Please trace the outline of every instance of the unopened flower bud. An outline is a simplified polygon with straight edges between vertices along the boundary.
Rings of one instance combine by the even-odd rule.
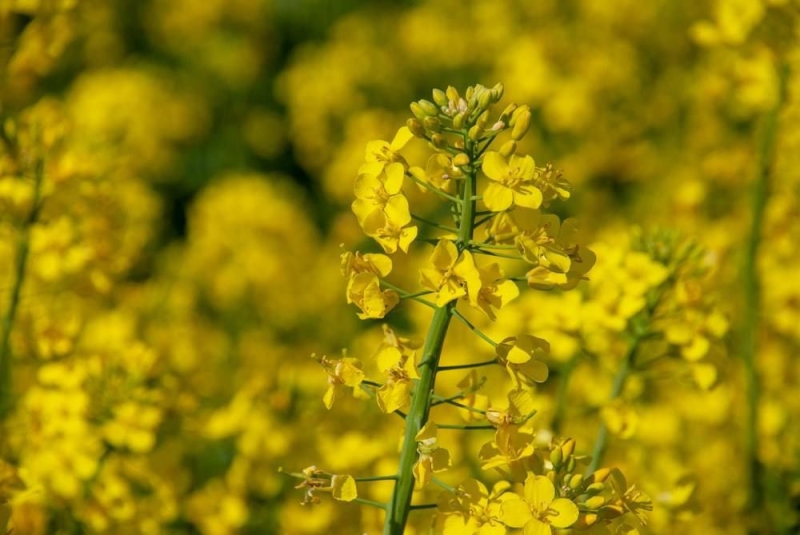
[[[488,123],[489,119],[489,114],[488,110],[481,113],[476,122],[476,125],[480,126],[482,129],[485,128]]]
[[[522,139],[527,132],[530,126],[531,118],[531,112],[526,110],[518,116],[512,130],[511,136],[513,140],[518,140]]]
[[[414,116],[421,121],[424,120],[427,115],[417,102],[413,102],[410,104],[410,108]]]
[[[561,446],[562,452],[565,458],[566,458],[573,454],[576,445],[576,441],[572,438],[568,438]]]
[[[504,110],[501,115],[500,120],[507,124],[509,124],[510,117],[512,116],[513,112],[517,109],[517,105],[511,102]]]
[[[426,133],[423,125],[418,119],[414,118],[409,118],[406,123],[406,125],[415,137],[424,138]]]
[[[439,110],[434,103],[424,99],[418,100],[418,104],[425,114],[430,116],[434,116],[438,115]]]
[[[611,468],[602,468],[595,471],[591,476],[591,480],[594,482],[603,482],[607,479],[611,472]]]
[[[478,101],[478,105],[480,109],[486,110],[492,104],[493,100],[493,93],[489,90],[484,90],[479,96]]]
[[[605,498],[602,496],[594,496],[594,497],[587,499],[585,503],[585,506],[587,509],[596,510],[603,506],[605,503]]]
[[[423,122],[425,129],[430,131],[437,132],[441,131],[441,124],[438,118],[429,116],[423,120]]]
[[[500,82],[495,85],[492,89],[491,92],[494,102],[501,100],[504,93],[504,85]]]
[[[575,470],[576,464],[575,457],[571,455],[566,462],[566,470],[569,474]]]
[[[479,140],[483,133],[483,129],[478,125],[473,125],[475,126],[471,127],[468,133],[468,137],[471,139],[476,141]]]
[[[447,143],[446,138],[442,134],[436,133],[431,136],[431,141],[434,147],[438,149],[442,149],[442,148],[446,147]]]
[[[573,489],[576,489],[580,487],[583,482],[583,478],[584,479],[582,474],[574,474],[569,480],[568,486]]]
[[[516,142],[513,140],[509,140],[500,147],[499,152],[502,155],[506,158],[508,158],[515,153],[517,146]]]
[[[456,102],[459,100],[460,96],[457,90],[457,89],[452,86],[448,86],[446,90],[446,95],[450,101]]]
[[[557,447],[551,451],[550,456],[551,463],[553,464],[554,468],[558,469],[562,465],[563,456],[561,448]]]
[[[460,129],[463,127],[466,117],[466,113],[462,112],[456,115],[453,119],[453,127],[456,129]]]
[[[433,101],[439,106],[447,106],[448,102],[448,98],[444,91],[437,89],[433,89],[432,94]]]
[[[605,489],[605,487],[604,483],[600,482],[596,482],[591,484],[587,487],[587,493],[593,493],[595,494],[601,492]]]
[[[470,161],[469,157],[468,155],[464,153],[460,153],[454,157],[452,161],[453,165],[457,166],[461,166],[468,165]]]
[[[529,106],[525,105],[515,108],[511,115],[509,121],[509,125],[513,127],[516,123],[521,115],[525,113],[530,111]]]

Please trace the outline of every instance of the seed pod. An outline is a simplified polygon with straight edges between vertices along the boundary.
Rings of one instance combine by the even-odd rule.
[[[437,89],[433,89],[432,94],[433,101],[439,106],[447,106],[448,102],[448,98],[444,91]]]
[[[406,123],[406,125],[415,137],[424,138],[426,133],[425,129],[423,125],[419,119],[413,118],[409,118]]]

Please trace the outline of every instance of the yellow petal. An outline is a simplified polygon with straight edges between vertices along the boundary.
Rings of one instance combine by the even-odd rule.
[[[495,151],[488,151],[483,158],[482,169],[484,173],[490,180],[501,181],[508,177],[509,164],[501,154]]]
[[[550,502],[552,502],[555,496],[555,489],[553,484],[547,477],[534,475],[529,473],[524,484],[524,491],[525,501],[529,503],[535,510],[543,511]]]
[[[416,237],[418,233],[418,228],[415,226],[403,228],[399,240],[399,247],[403,252],[407,253],[410,245]]]
[[[418,490],[421,489],[430,482],[432,475],[430,464],[430,458],[426,456],[421,456],[420,458],[414,466],[412,470],[416,482],[414,487]]]
[[[524,374],[535,382],[542,383],[546,381],[549,375],[549,370],[546,364],[537,360],[533,359],[525,363],[519,365],[519,368]]]
[[[372,266],[373,266],[380,276],[383,277],[387,276],[392,270],[392,261],[390,257],[382,254],[366,254],[362,257]]]
[[[525,186],[513,190],[513,201],[515,205],[532,209],[537,209],[541,206],[543,198],[542,192],[537,188],[533,186]]]
[[[351,501],[357,497],[357,490],[356,483],[353,477],[348,475],[334,475],[331,480],[332,488],[332,494],[334,499],[347,502]]]
[[[407,126],[402,126],[395,135],[391,143],[390,147],[392,151],[396,151],[402,148],[414,137],[413,134]]]
[[[430,259],[430,260],[434,267],[442,271],[445,271],[451,268],[455,263],[458,258],[458,252],[456,247],[450,240],[440,240],[435,247]]]
[[[323,397],[323,403],[327,409],[331,409],[335,399],[336,391],[336,387],[333,385],[329,385],[328,388]]]
[[[443,448],[439,448],[433,452],[431,456],[431,468],[433,472],[439,472],[447,470],[451,465],[451,460],[450,455],[448,450]]]
[[[489,184],[483,194],[483,202],[488,209],[494,212],[498,212],[506,210],[512,206],[515,196],[512,190],[501,184],[494,182]]]
[[[383,186],[378,178],[370,174],[360,174],[354,182],[354,193],[357,199],[370,199],[374,198],[375,190],[383,189]]]
[[[506,525],[513,528],[521,528],[527,524],[532,518],[531,508],[524,500],[516,498],[518,499],[510,499],[504,502],[501,507],[501,518]]]
[[[380,371],[385,373],[400,364],[402,357],[402,353],[398,348],[391,346],[386,346],[381,349],[376,356],[376,363]]]
[[[552,535],[552,530],[551,526],[541,521],[534,517],[524,526],[523,535]]]
[[[415,441],[419,442],[424,440],[428,440],[432,438],[436,438],[438,430],[438,427],[436,423],[432,421],[428,421],[418,432],[415,437]]]
[[[384,384],[377,392],[376,400],[381,411],[388,414],[405,407],[410,402],[410,384],[406,381],[398,381]]]
[[[403,165],[396,162],[388,165],[384,168],[383,186],[385,190],[389,195],[393,195],[397,194],[401,191],[405,172]]]
[[[530,353],[522,350],[515,344],[508,353],[507,358],[508,362],[515,364],[521,364],[527,362],[532,358]]]
[[[560,498],[551,502],[548,508],[548,513],[547,518],[552,526],[561,529],[572,526],[578,520],[579,514],[579,510],[575,503],[570,500],[564,498]]]
[[[515,154],[510,157],[509,167],[516,170],[515,172],[515,176],[529,181],[535,174],[535,161],[530,155],[520,156]]]
[[[389,198],[383,208],[389,222],[397,227],[401,227],[409,223],[411,219],[408,201],[405,196],[398,194]]]

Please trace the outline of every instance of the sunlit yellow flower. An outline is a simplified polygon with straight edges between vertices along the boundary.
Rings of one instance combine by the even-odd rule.
[[[389,221],[398,226],[404,226],[410,222],[411,218],[407,199],[401,192],[405,171],[401,163],[389,163],[377,176],[366,172],[359,175],[354,184],[354,191],[356,198],[351,207],[362,227],[371,214],[376,211],[383,211]]]
[[[477,297],[481,287],[481,277],[470,251],[462,251],[460,255],[455,245],[450,240],[440,240],[436,246],[430,258],[433,268],[424,268],[420,270],[420,284],[425,288],[435,292],[436,296],[435,302],[437,306],[441,307],[453,300],[465,296],[470,292]]]
[[[399,296],[394,290],[382,290],[380,286],[380,279],[373,273],[366,272],[355,274],[348,283],[347,292],[347,297],[348,303],[354,303],[363,311],[357,315],[362,319],[378,319],[382,318],[393,308],[399,303]]]
[[[374,239],[383,248],[386,253],[391,254],[395,253],[398,248],[404,252],[407,252],[410,245],[417,236],[418,230],[416,226],[404,227],[391,220],[384,211],[378,210],[371,213],[366,219],[363,224],[363,229],[366,234]]]
[[[425,168],[417,167],[411,167],[408,172],[419,180],[440,190],[448,193],[452,192],[455,179],[463,177],[463,171],[457,166],[453,165],[452,159],[448,155],[441,153],[436,153],[429,158]]]
[[[385,413],[390,413],[404,408],[409,405],[411,392],[411,380],[419,378],[414,351],[410,351],[399,345],[391,345],[385,343],[378,352],[376,359],[379,370],[387,375],[387,380],[376,393],[376,398],[380,409]],[[397,340],[392,331],[386,327],[384,331],[388,330],[392,339]]]
[[[391,143],[381,140],[370,141],[367,145],[365,158],[366,162],[359,170],[359,173],[368,173],[376,175],[386,166],[392,163],[397,162],[405,165],[405,159],[398,153],[414,136],[407,126],[400,128],[394,137]]]
[[[457,487],[454,494],[444,494],[438,506],[439,511],[445,515],[443,526],[443,535],[502,535],[506,534],[506,528],[501,519],[501,504],[508,499],[513,499],[513,495],[507,492],[511,485],[505,481],[497,482],[490,493],[482,482],[472,479],[468,479]]]
[[[510,527],[523,528],[524,535],[552,535],[554,529],[561,529],[570,527],[578,520],[579,510],[575,503],[565,498],[556,498],[556,493],[554,485],[547,477],[539,476],[529,473],[524,484],[524,498],[510,499],[504,502],[501,508],[503,521]]]
[[[489,151],[483,157],[482,169],[490,182],[483,194],[483,202],[489,210],[498,212],[506,210],[515,205],[527,208],[537,209],[542,203],[543,197],[542,193],[536,186],[534,182],[536,171],[534,160],[529,156],[523,156],[511,155],[509,161],[498,152]]]
[[[468,288],[468,291],[471,304],[481,310],[493,322],[496,318],[495,310],[500,309],[519,296],[519,290],[516,284],[512,281],[505,279],[504,273],[497,263],[492,263],[484,267],[477,268],[480,276],[480,285],[476,291],[470,291],[476,287]]]
[[[542,383],[547,379],[549,372],[545,363],[538,359],[549,353],[550,345],[546,340],[530,335],[524,334],[514,337],[509,337],[501,341],[496,348],[496,354],[501,364],[505,366],[516,388],[520,388],[522,384]]]
[[[516,426],[500,426],[495,433],[494,440],[483,445],[479,454],[482,469],[486,470],[497,467],[505,466],[533,455],[535,450],[533,434]]]
[[[338,393],[343,387],[358,388],[365,378],[361,363],[358,359],[349,357],[344,357],[340,359],[330,359],[325,356],[319,357],[312,355],[322,366],[328,375],[328,388],[323,397],[323,402],[329,410],[332,406]]]
[[[428,421],[416,435],[417,449],[419,457],[413,468],[413,474],[416,481],[415,485],[417,489],[421,489],[430,482],[433,474],[446,470],[451,466],[451,459],[448,450],[440,447],[437,442],[437,426],[434,422]]]

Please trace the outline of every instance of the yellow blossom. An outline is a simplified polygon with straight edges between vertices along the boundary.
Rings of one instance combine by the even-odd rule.
[[[498,152],[490,151],[483,156],[482,170],[491,182],[483,193],[483,202],[489,210],[497,212],[503,211],[515,206],[536,209],[542,204],[543,197],[542,193],[536,186],[534,182],[536,171],[534,160],[529,156],[511,155],[509,161]]]
[[[484,267],[479,267],[478,270],[480,278],[480,283],[477,292],[473,290],[469,295],[471,304],[483,312],[492,321],[496,320],[495,310],[500,309],[519,296],[519,290],[516,284],[512,281],[505,279],[504,273],[497,263],[492,263]],[[475,285],[467,290],[475,289]]]
[[[444,494],[438,506],[439,511],[445,515],[443,526],[443,535],[505,535],[506,528],[501,519],[501,506],[503,502],[514,497],[508,491],[511,485],[505,481],[497,482],[490,492],[482,482],[474,479],[469,479],[457,486],[453,495]]]
[[[410,222],[411,218],[407,199],[401,192],[405,171],[402,165],[398,163],[391,163],[381,170],[380,174],[374,175],[367,172],[361,173],[355,181],[354,188],[356,199],[351,205],[352,210],[358,218],[359,223],[363,226],[371,214],[376,211],[382,211],[388,220],[399,226],[403,226]]]
[[[427,422],[417,434],[415,438],[419,455],[417,462],[413,465],[413,474],[416,481],[415,485],[417,489],[421,489],[430,482],[433,474],[439,472],[446,470],[451,466],[451,459],[448,450],[440,447],[437,441],[437,425],[433,422]]]
[[[557,498],[554,484],[546,477],[529,473],[524,484],[524,497],[505,501],[501,507],[503,520],[509,527],[522,528],[525,535],[552,535],[554,529],[562,529],[570,527],[578,520],[579,510],[575,503],[565,498]]]
[[[325,356],[319,357],[312,355],[323,367],[328,375],[328,388],[323,397],[323,402],[329,410],[332,406],[338,391],[343,387],[358,388],[363,380],[365,379],[365,375],[361,368],[361,363],[358,359],[349,357],[344,357],[340,359],[330,359]]]
[[[420,270],[420,283],[423,287],[435,292],[435,302],[437,306],[441,307],[454,300],[467,295],[468,291],[473,293],[476,297],[481,287],[481,277],[470,251],[464,251],[459,254],[455,244],[448,240],[440,240],[436,246],[430,258],[433,268],[424,268]]]

